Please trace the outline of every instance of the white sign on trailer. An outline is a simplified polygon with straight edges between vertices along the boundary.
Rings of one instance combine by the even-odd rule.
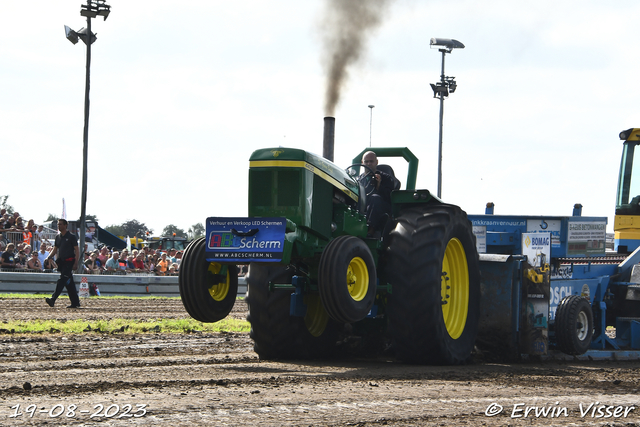
[[[487,238],[486,226],[474,226],[472,227],[474,236],[476,237],[476,247],[478,253],[486,253],[486,236]]]
[[[552,247],[557,248],[561,246],[560,236],[561,230],[561,220],[554,220],[546,218],[538,219],[527,219],[527,232],[532,233],[551,233],[551,243]]]
[[[522,254],[527,256],[529,264],[534,267],[542,267],[544,264],[549,262],[551,258],[551,233],[522,233]]]

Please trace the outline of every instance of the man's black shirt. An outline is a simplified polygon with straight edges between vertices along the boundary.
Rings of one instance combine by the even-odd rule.
[[[55,245],[58,249],[57,254],[57,260],[64,260],[75,259],[75,254],[74,247],[77,247],[78,245],[77,237],[68,231],[67,231],[64,236],[60,234],[57,235],[55,241]]]

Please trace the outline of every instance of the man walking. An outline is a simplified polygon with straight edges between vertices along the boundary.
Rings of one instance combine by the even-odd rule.
[[[67,230],[68,222],[64,219],[58,219],[58,229],[60,233],[56,236],[54,247],[47,259],[51,259],[58,253],[56,264],[57,263],[60,274],[60,278],[58,279],[56,289],[51,298],[46,298],[46,302],[50,307],[54,307],[55,302],[65,286],[69,297],[71,305],[66,308],[80,308],[79,298],[73,278],[73,271],[78,268],[79,254],[78,242],[77,237]]]

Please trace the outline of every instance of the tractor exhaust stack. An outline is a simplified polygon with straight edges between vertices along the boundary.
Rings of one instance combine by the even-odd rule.
[[[333,162],[334,158],[334,150],[335,128],[335,117],[325,117],[324,120],[323,148],[323,157],[332,162]]]

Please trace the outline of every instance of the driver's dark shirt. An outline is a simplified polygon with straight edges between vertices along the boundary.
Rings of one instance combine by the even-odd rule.
[[[360,175],[360,179],[363,184],[365,188],[365,194],[369,195],[372,194],[377,194],[381,196],[387,203],[391,204],[391,193],[394,188],[394,183],[393,179],[390,175],[380,171],[376,171],[376,174],[380,174],[382,176],[380,185],[378,189],[376,189],[376,181],[374,177],[370,174],[364,174]]]

